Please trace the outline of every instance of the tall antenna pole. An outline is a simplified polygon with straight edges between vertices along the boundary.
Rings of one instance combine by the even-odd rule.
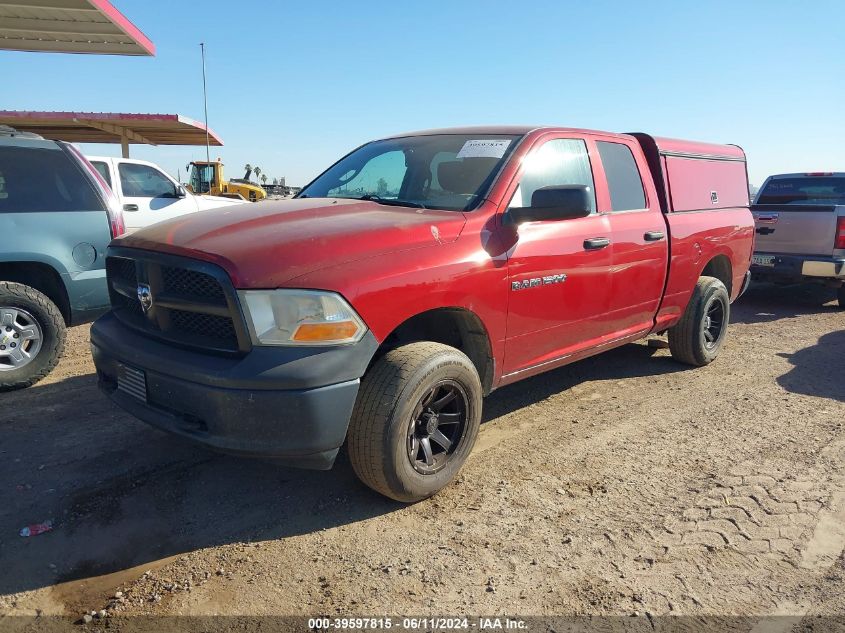
[[[204,44],[202,41],[200,44],[201,49],[202,63],[203,87],[205,120],[206,134],[206,146],[207,162],[210,162],[209,138],[208,123],[207,99],[206,78],[206,73],[204,49]]]

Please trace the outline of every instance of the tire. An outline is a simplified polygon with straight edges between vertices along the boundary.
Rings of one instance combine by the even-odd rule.
[[[840,310],[841,309],[845,309],[845,285],[841,285],[837,290],[837,297]]]
[[[45,295],[31,287],[18,283],[0,282],[0,391],[10,391],[31,386],[46,376],[56,365],[64,349],[66,330],[65,322],[57,306]]]
[[[676,361],[695,366],[704,366],[715,360],[724,342],[730,317],[730,298],[724,283],[713,277],[704,276],[699,278],[689,303],[680,321],[668,331],[668,338],[671,355]],[[714,329],[718,323],[718,334]]]
[[[347,450],[354,472],[363,483],[383,495],[401,502],[415,502],[432,496],[450,483],[471,452],[478,434],[482,404],[482,387],[477,371],[468,357],[455,348],[435,342],[416,342],[391,350],[375,363],[363,378],[354,409],[347,438]],[[446,449],[444,439],[451,443]]]

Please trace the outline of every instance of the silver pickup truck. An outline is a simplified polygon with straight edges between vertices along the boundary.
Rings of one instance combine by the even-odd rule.
[[[836,288],[840,307],[845,308],[845,213],[845,172],[826,172],[822,173],[785,174],[770,176],[761,187],[751,208],[756,223],[756,240],[751,270],[753,279],[781,283],[818,282]]]

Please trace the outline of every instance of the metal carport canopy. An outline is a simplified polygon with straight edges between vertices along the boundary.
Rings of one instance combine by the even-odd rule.
[[[142,32],[107,0],[0,0],[0,49],[5,50],[150,56],[155,55],[155,46]]]
[[[0,111],[0,125],[6,125],[21,131],[33,132],[49,139],[83,143],[118,143],[122,145],[124,157],[128,157],[128,144],[171,145],[204,145],[223,146],[222,140],[202,123],[177,114],[96,113],[78,112]]]

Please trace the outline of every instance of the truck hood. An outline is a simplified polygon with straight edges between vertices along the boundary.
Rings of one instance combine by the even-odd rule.
[[[238,288],[275,288],[294,278],[324,268],[410,249],[438,246],[456,240],[466,221],[464,214],[456,211],[427,210],[383,205],[370,201],[312,198],[261,202],[231,206],[212,213],[189,214],[156,224],[118,239],[115,243],[121,246],[169,253],[202,259],[223,266]]]

